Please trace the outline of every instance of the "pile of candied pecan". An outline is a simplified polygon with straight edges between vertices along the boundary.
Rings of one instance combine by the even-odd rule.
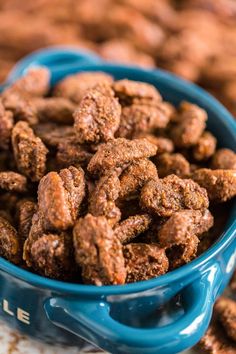
[[[72,45],[93,50],[108,60],[148,67],[159,67],[164,68],[195,82],[206,88],[218,98],[236,115],[236,4],[235,0],[99,0],[99,7],[98,0],[36,0],[32,1],[10,0],[0,0],[0,32],[4,34],[0,39],[0,81],[5,78],[9,70],[18,59],[36,49],[55,44]]]
[[[0,255],[13,262],[47,277],[98,285],[121,284],[149,279],[161,275],[190,261],[207,249],[218,237],[227,217],[225,204],[236,195],[236,153],[226,148],[217,149],[217,139],[206,130],[207,113],[201,107],[183,101],[178,108],[163,100],[157,89],[149,84],[125,79],[116,81],[110,75],[100,72],[85,72],[66,77],[49,91],[49,73],[46,68],[30,69],[25,76],[3,91],[0,98]]]
[[[224,296],[220,297],[217,301],[214,308],[214,313],[213,318],[208,330],[205,335],[198,344],[197,349],[199,349],[200,353],[219,354],[232,354],[236,353],[236,274],[235,272],[230,285],[230,292],[228,297]]]

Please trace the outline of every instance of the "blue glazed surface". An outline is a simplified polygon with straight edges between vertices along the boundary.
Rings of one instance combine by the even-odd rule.
[[[233,203],[228,223],[218,242],[196,260],[159,278],[123,286],[108,286],[98,287],[65,283],[44,278],[19,268],[0,258],[0,315],[12,326],[34,337],[55,343],[77,344],[80,349],[84,346],[84,341],[76,336],[81,337],[106,350],[115,353],[149,354],[153,353],[174,354],[194,345],[204,333],[209,323],[215,298],[225,289],[236,263],[236,204]],[[56,47],[37,52],[21,61],[12,72],[6,85],[25,73],[28,67],[43,65],[49,67],[52,75],[51,80],[52,85],[67,75],[81,71],[104,71],[112,74],[116,79],[125,78],[148,82],[156,86],[166,100],[176,104],[185,99],[198,104],[207,110],[209,117],[208,127],[217,137],[221,145],[236,150],[236,123],[224,107],[203,90],[166,72],[158,70],[147,70],[102,63],[95,54],[78,52],[71,48]]]

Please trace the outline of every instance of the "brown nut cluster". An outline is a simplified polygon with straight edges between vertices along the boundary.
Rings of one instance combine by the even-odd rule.
[[[214,170],[203,168],[195,171],[192,176],[193,180],[197,182],[201,186],[207,190],[208,196],[210,200],[217,202],[224,202],[232,198],[236,195],[236,171],[231,169],[219,170]]]
[[[187,160],[182,154],[178,153],[168,154],[169,153],[164,153],[159,156],[157,156],[156,164],[158,165],[158,173],[161,178],[163,178],[171,174],[174,174],[182,178],[187,177],[190,175],[190,164]]]
[[[209,203],[207,193],[205,189],[200,187],[197,183],[190,179],[182,179],[175,175],[173,173],[162,179],[157,179],[148,181],[142,189],[141,193],[140,202],[141,207],[149,212],[157,215],[163,217],[169,217],[174,213],[183,209],[203,210],[209,207]]]
[[[198,347],[203,353],[228,354],[232,354],[236,352],[236,301],[228,297],[222,296],[217,301],[214,308],[214,314],[213,319],[206,333],[203,338],[199,341]]]
[[[89,51],[94,50],[106,60],[126,64],[152,68],[156,67],[163,68],[201,85],[220,100],[236,115],[235,101],[236,97],[236,68],[235,59],[236,47],[235,4],[234,0],[121,0],[99,0],[99,7],[94,0],[65,1],[58,7],[58,0],[51,0],[49,4],[41,0],[36,0],[32,3],[20,6],[20,0],[4,2],[1,6],[0,21],[1,33],[7,33],[0,40],[1,55],[0,64],[0,80],[4,81],[10,69],[19,58],[35,50],[52,45],[62,45],[69,44]],[[54,93],[57,97],[69,99],[75,103],[79,103],[87,89],[93,87],[95,78],[97,83],[111,83],[112,79],[108,74],[98,73],[88,76],[86,72],[69,76],[56,86]],[[35,113],[33,107],[21,96],[15,94],[8,98],[8,103],[14,108],[17,115],[35,121]]]
[[[76,134],[77,140],[80,144],[89,143],[93,143],[97,144],[101,142],[105,142],[114,138],[114,134],[117,130],[120,124],[121,108],[117,98],[114,97],[114,91],[108,86],[97,86],[97,87],[89,91],[82,99],[78,108],[74,114],[74,118],[75,122],[74,126]]]
[[[210,164],[211,169],[232,169],[236,169],[236,153],[230,149],[222,148],[216,151],[212,158],[211,165]]]
[[[206,123],[207,117],[206,112],[198,106],[191,104],[187,102],[183,102],[180,106],[179,110],[172,121],[172,125],[170,128],[170,135],[176,147],[183,148],[193,146],[197,144],[206,126],[205,121]]]
[[[46,171],[46,156],[48,152],[46,147],[40,138],[36,137],[33,131],[26,122],[20,121],[16,123],[12,130],[12,144],[14,156],[18,170],[25,175],[34,182],[38,181],[42,178]]]
[[[122,284],[151,279],[190,262],[214,243],[220,235],[218,228],[219,214],[225,207],[220,204],[233,198],[236,193],[235,166],[235,153],[228,149],[216,149],[216,138],[209,132],[205,132],[207,114],[202,108],[187,102],[181,104],[179,109],[164,101],[156,88],[148,83],[134,81],[126,79],[115,81],[109,74],[85,72],[67,77],[57,84],[53,90],[48,91],[50,74],[39,68],[29,72],[22,78],[2,93],[0,111],[0,187],[0,255],[11,261],[46,277],[89,284],[100,285]],[[34,122],[30,111],[24,110],[24,116],[14,107],[5,103],[13,97],[17,97],[29,106],[34,107]]]

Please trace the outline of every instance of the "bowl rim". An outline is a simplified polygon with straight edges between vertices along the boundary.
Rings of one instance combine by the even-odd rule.
[[[33,273],[27,270],[23,269],[0,257],[0,270],[1,270],[17,278],[40,288],[44,288],[69,294],[88,294],[92,296],[115,295],[136,293],[148,290],[156,287],[160,287],[186,277],[191,273],[195,271],[207,268],[207,263],[215,257],[227,247],[228,247],[236,236],[236,200],[233,204],[229,220],[222,235],[217,242],[201,255],[189,263],[177,269],[155,278],[134,283],[121,285],[115,285],[101,286],[72,283],[47,278]],[[123,70],[124,72],[134,73],[147,75],[151,75],[152,79],[163,81],[171,86],[187,92],[194,98],[202,102],[204,106],[210,107],[224,124],[226,128],[235,134],[235,145],[236,143],[236,122],[228,110],[217,100],[210,94],[195,84],[185,80],[179,77],[174,74],[161,69],[150,70],[136,67],[102,62],[94,64],[78,65],[78,71],[75,67],[75,72],[86,71],[102,71],[111,70],[115,72]]]

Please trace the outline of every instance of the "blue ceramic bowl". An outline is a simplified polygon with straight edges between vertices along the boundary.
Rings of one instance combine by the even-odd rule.
[[[69,345],[76,344],[81,349],[87,341],[112,353],[150,354],[155,353],[164,354],[177,353],[194,345],[207,329],[216,297],[224,290],[235,267],[236,261],[236,204],[233,203],[227,225],[218,242],[196,260],[174,271],[155,279],[122,286],[97,286],[71,284],[44,278],[17,267],[5,260],[0,258],[0,281],[1,317],[13,327],[44,341]],[[226,109],[204,90],[169,73],[159,70],[147,70],[104,63],[94,54],[86,52],[79,52],[72,48],[55,47],[34,53],[18,63],[11,73],[6,85],[17,79],[31,66],[44,65],[51,69],[51,81],[52,85],[67,75],[82,71],[104,71],[111,74],[117,79],[126,78],[150,83],[156,86],[166,100],[176,104],[183,100],[194,102],[207,110],[209,116],[208,127],[218,138],[220,145],[236,150],[236,123]]]

